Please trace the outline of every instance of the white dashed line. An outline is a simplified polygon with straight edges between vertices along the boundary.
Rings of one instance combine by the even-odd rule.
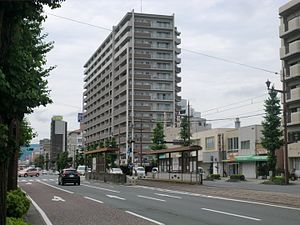
[[[261,221],[261,219],[255,218],[254,217],[250,217],[242,215],[230,213],[217,210],[210,209],[206,208],[200,208],[203,210],[213,212],[222,214],[232,216],[246,219],[258,221]]]
[[[166,200],[155,198],[147,196],[139,195],[136,196],[138,197],[148,199],[158,201],[165,202]]]
[[[99,200],[95,199],[85,196],[84,198],[97,202],[103,204],[103,202]]]
[[[113,198],[121,200],[126,200],[126,199],[118,196],[110,195],[106,195],[107,197],[112,198]]]
[[[96,189],[107,191],[115,193],[120,193],[120,191],[113,190],[105,188],[98,187],[84,184],[81,185],[84,186]]]
[[[75,193],[70,191],[54,186],[49,184],[41,181],[38,183],[41,183],[48,186],[62,191],[72,194],[73,194]]]
[[[166,197],[178,199],[182,199],[182,197],[171,195],[163,194],[159,193],[155,193],[153,194],[161,196]]]
[[[158,221],[148,218],[138,214],[134,213],[130,211],[125,211],[128,213],[135,216],[149,221],[155,223],[156,224],[163,225],[165,224]]]

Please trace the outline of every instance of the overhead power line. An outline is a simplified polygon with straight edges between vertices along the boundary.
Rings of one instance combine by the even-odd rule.
[[[237,118],[241,119],[245,118],[249,118],[257,116],[265,115],[265,113],[262,113],[258,114],[250,115],[246,116],[234,117],[223,118],[215,119],[210,119],[212,120],[207,119],[206,121],[213,122],[211,121],[216,121],[231,120],[235,120]]]
[[[242,63],[228,59],[217,56],[212,55],[204,53],[199,51],[182,48],[182,50],[190,52],[196,54],[211,58],[229,63],[239,65],[245,67],[251,68],[252,69],[259,70],[270,73],[274,74],[278,74],[278,72],[274,71],[273,71],[259,67]],[[111,31],[112,31],[111,29],[104,27],[92,24],[78,20],[73,19],[68,17],[56,15],[48,12],[46,14],[59,18],[71,21],[77,23],[93,27],[104,30]]]
[[[222,61],[229,63],[238,65],[246,67],[253,69],[259,70],[270,73],[278,75],[277,74],[279,73],[275,71],[273,71],[259,67],[246,64],[224,58],[207,54],[199,51],[191,50],[183,48],[181,49],[195,54],[196,54],[211,58]]]
[[[111,29],[104,27],[88,23],[78,20],[77,20],[70,18],[62,16],[57,15],[50,13],[47,12],[46,14],[59,18],[67,20],[81,24],[86,25],[97,28],[109,31],[113,31]]]

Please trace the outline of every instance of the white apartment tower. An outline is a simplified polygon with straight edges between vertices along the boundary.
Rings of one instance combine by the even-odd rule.
[[[158,121],[168,120],[168,126],[175,126],[178,114],[180,110],[178,103],[181,99],[178,94],[182,89],[177,85],[182,81],[178,75],[181,71],[179,65],[181,61],[178,55],[182,51],[177,47],[182,41],[178,38],[180,34],[174,24],[174,15],[169,16],[139,13],[132,11],[125,15],[118,25],[114,26],[112,31],[99,47],[88,60],[84,66],[84,91],[83,98],[84,120],[84,136],[86,145],[91,145],[114,137],[124,153],[132,150],[140,152],[140,149],[149,149],[151,143],[152,131]]]
[[[288,161],[289,169],[296,168],[294,169],[300,170],[300,0],[293,0],[280,7],[279,12],[281,22],[279,32],[281,40],[280,57],[282,63],[281,80],[285,86],[286,94],[287,122],[288,142]]]

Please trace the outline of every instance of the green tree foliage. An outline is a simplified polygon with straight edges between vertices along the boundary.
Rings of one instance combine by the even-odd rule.
[[[45,0],[35,1],[1,1],[0,4],[0,97],[0,134],[4,136],[0,138],[7,141],[0,145],[0,224],[6,224],[6,203],[7,179],[13,179],[7,175],[8,173],[8,165],[17,165],[18,154],[18,150],[20,146],[20,125],[25,113],[31,113],[34,108],[51,102],[47,88],[47,82],[45,79],[52,68],[45,69],[44,66],[46,62],[45,55],[52,47],[51,43],[46,43],[42,40],[46,37],[41,34],[41,24],[45,17],[42,13],[45,5],[51,8],[55,8],[59,7],[62,0]]]
[[[190,134],[189,129],[188,118],[189,117],[185,116],[181,119],[180,128],[181,128],[180,131],[180,137],[182,141],[183,139],[183,146],[189,146],[191,144],[190,141]]]
[[[72,161],[72,158],[70,161],[70,158],[68,156],[68,152],[63,152],[59,154],[58,157],[58,158],[56,162],[57,166],[57,170],[60,171],[64,169],[69,167]]]
[[[151,149],[154,150],[166,149],[168,147],[165,144],[165,142],[164,137],[165,139],[163,124],[160,122],[158,122],[153,130],[153,134],[152,143]]]
[[[25,193],[22,192],[20,188],[16,189],[16,190],[8,192],[7,199],[7,216],[10,217],[20,218],[24,216],[27,212],[28,211],[30,206],[30,202],[27,198],[25,194]]]
[[[76,150],[75,163],[75,165],[76,169],[78,165],[84,165],[84,155],[83,151]]]
[[[40,168],[44,169],[44,162],[45,164],[44,156],[43,155],[39,155],[38,157],[34,159],[34,164],[36,167],[40,167]]]
[[[275,153],[277,149],[278,149],[282,146],[283,142],[282,137],[282,132],[280,129],[281,124],[281,120],[280,115],[281,115],[280,102],[279,98],[277,97],[277,93],[274,89],[274,87],[272,87],[269,92],[269,96],[267,100],[265,100],[265,106],[264,104],[266,114],[264,117],[264,121],[262,122],[263,128],[262,132],[263,136],[262,140],[261,141],[263,147],[267,149],[268,153],[268,166],[270,171],[272,171],[272,179],[275,177],[276,173],[276,163],[277,161]]]

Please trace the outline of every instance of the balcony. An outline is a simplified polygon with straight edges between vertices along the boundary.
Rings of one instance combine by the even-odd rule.
[[[151,89],[151,85],[136,85],[138,84],[134,85],[134,89],[150,90]],[[130,84],[130,88],[131,90],[131,86]]]
[[[151,35],[150,33],[142,32],[135,32],[135,37],[146,38],[144,37],[149,37],[150,39]]]
[[[177,58],[176,56],[175,63],[180,64],[181,62],[181,58]]]
[[[299,157],[300,155],[300,143],[299,141],[294,143],[288,144],[288,157]]]
[[[181,49],[176,47],[175,49],[175,53],[178,54],[182,53],[181,52]]]
[[[150,100],[151,98],[151,96],[145,95],[135,95],[134,98],[136,100]]]
[[[287,103],[291,102],[298,101],[300,100],[300,89],[299,87],[297,88],[291,89],[290,93],[291,94],[287,93],[287,101],[286,101]]]
[[[181,92],[181,87],[177,86],[176,86],[175,90],[177,91],[175,92]]]
[[[280,48],[280,58],[283,60],[287,58],[291,57],[297,54],[300,54],[300,40],[292,42],[287,46],[283,47]]]
[[[180,73],[181,72],[181,68],[176,66],[175,69],[176,73]]]
[[[299,63],[292,66],[290,66],[290,76],[285,78],[289,79],[287,78],[292,78],[300,76],[300,64]]]
[[[286,30],[284,24],[281,24],[279,28],[279,33],[281,38],[286,36],[287,35],[288,35],[300,29],[300,17],[296,17],[294,18],[289,21],[288,22],[287,28]]]
[[[300,124],[300,112],[294,112],[292,113],[291,114],[291,119],[289,123],[286,124],[288,125],[293,125]]]
[[[133,24],[137,27],[151,27],[151,23],[149,22],[136,22]]]
[[[136,111],[150,111],[151,109],[151,107],[149,106],[135,106],[134,109]]]
[[[178,44],[181,44],[181,39],[177,37],[175,38],[175,42],[178,46]]]
[[[151,44],[145,43],[135,43],[135,47],[140,48],[151,48]]]
[[[175,81],[178,83],[180,83],[182,78],[177,76],[176,75]]]

